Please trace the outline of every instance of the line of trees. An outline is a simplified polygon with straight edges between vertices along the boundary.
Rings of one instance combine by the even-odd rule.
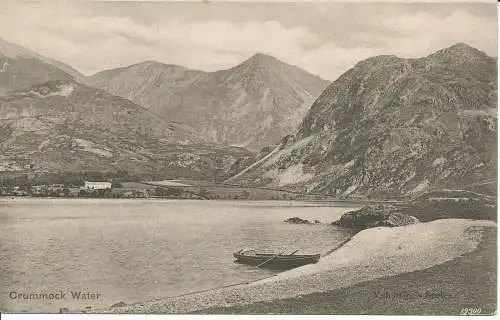
[[[66,172],[46,173],[26,174],[22,174],[6,176],[0,176],[0,186],[6,187],[11,186],[25,186],[46,185],[61,184],[67,186],[83,186],[85,181],[112,181],[116,184],[128,181],[138,181],[139,177],[122,170],[114,172],[100,172],[96,171],[78,172]]]

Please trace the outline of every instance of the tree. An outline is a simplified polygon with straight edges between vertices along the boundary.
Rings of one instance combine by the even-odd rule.
[[[88,197],[88,195],[87,191],[82,189],[82,190],[79,191],[79,197]]]
[[[199,195],[203,198],[210,198],[208,191],[205,189],[203,188],[199,191]]]
[[[111,187],[114,188],[121,188],[124,186],[119,182],[113,182]]]
[[[70,190],[68,188],[64,188],[62,191],[65,197],[68,197],[70,194]]]
[[[165,196],[165,192],[163,188],[159,187],[156,187],[155,190],[155,195],[159,197],[163,197]]]

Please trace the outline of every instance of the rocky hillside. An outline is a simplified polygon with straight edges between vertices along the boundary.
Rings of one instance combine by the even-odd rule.
[[[146,62],[123,68],[104,71],[86,79],[85,83],[105,90],[111,93],[128,99],[146,107],[163,117],[179,121],[196,129],[209,141],[222,144],[242,146],[256,150],[268,145],[277,143],[283,135],[295,132],[310,106],[328,84],[325,80],[264,54],[257,54],[231,69],[207,73],[188,69],[178,66],[161,64],[156,62]]]
[[[238,148],[198,144],[204,140],[189,127],[173,121],[164,120],[148,110],[123,98],[111,95],[104,91],[86,86],[71,80],[65,81],[53,81],[19,90],[0,98],[0,171],[21,172],[86,171],[113,171],[122,170],[130,172],[155,174],[159,177],[212,177],[230,169],[241,158],[254,156],[248,151]]]
[[[23,88],[55,80],[65,80],[80,79],[84,77],[76,70],[62,63],[42,56],[15,44],[10,43],[4,40],[0,39],[0,95],[4,95],[10,90]]]
[[[126,67],[102,71],[92,76],[86,78],[84,81],[87,85],[102,89],[110,93],[123,97],[143,106],[150,108],[157,112],[162,109],[158,107],[165,101],[170,101],[177,91],[192,83],[197,79],[205,74],[205,72],[195,70],[191,70],[180,66],[164,64],[153,61],[148,61]]]
[[[459,44],[419,59],[404,59],[393,56],[377,56],[360,62],[329,86],[313,104],[295,135],[285,137],[281,144],[249,169],[229,181],[235,183],[284,187],[304,191],[337,195],[342,197],[357,196],[388,197],[411,196],[440,187],[455,189],[472,185],[496,178],[497,137],[497,61],[482,52],[464,44]]]

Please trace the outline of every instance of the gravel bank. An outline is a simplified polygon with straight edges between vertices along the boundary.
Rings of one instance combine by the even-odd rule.
[[[497,309],[497,254],[497,227],[484,227],[482,239],[477,249],[453,260],[426,269],[373,280],[359,283],[347,288],[342,288],[285,299],[277,299],[224,308],[220,307],[199,310],[194,313],[207,314],[285,314],[358,315],[362,314],[375,315],[441,315],[456,316],[462,313],[463,309],[472,307],[482,315],[493,315]]]
[[[248,284],[240,285],[177,297],[170,297],[113,308],[108,311],[116,313],[185,313],[217,307],[221,308],[277,299],[293,298],[302,295],[349,287],[357,283],[424,269],[446,262],[474,250],[481,240],[483,227],[497,226],[494,222],[477,220],[453,219],[446,219],[394,228],[383,227],[364,230],[357,234],[346,244],[338,250],[323,258],[316,265],[309,265],[282,273],[277,276]]]

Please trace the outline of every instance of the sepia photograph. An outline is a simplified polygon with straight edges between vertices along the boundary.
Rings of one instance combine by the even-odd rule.
[[[322,1],[181,0],[177,1],[0,0],[0,314],[76,314],[377,315],[497,315],[497,197],[498,11],[496,2]]]

